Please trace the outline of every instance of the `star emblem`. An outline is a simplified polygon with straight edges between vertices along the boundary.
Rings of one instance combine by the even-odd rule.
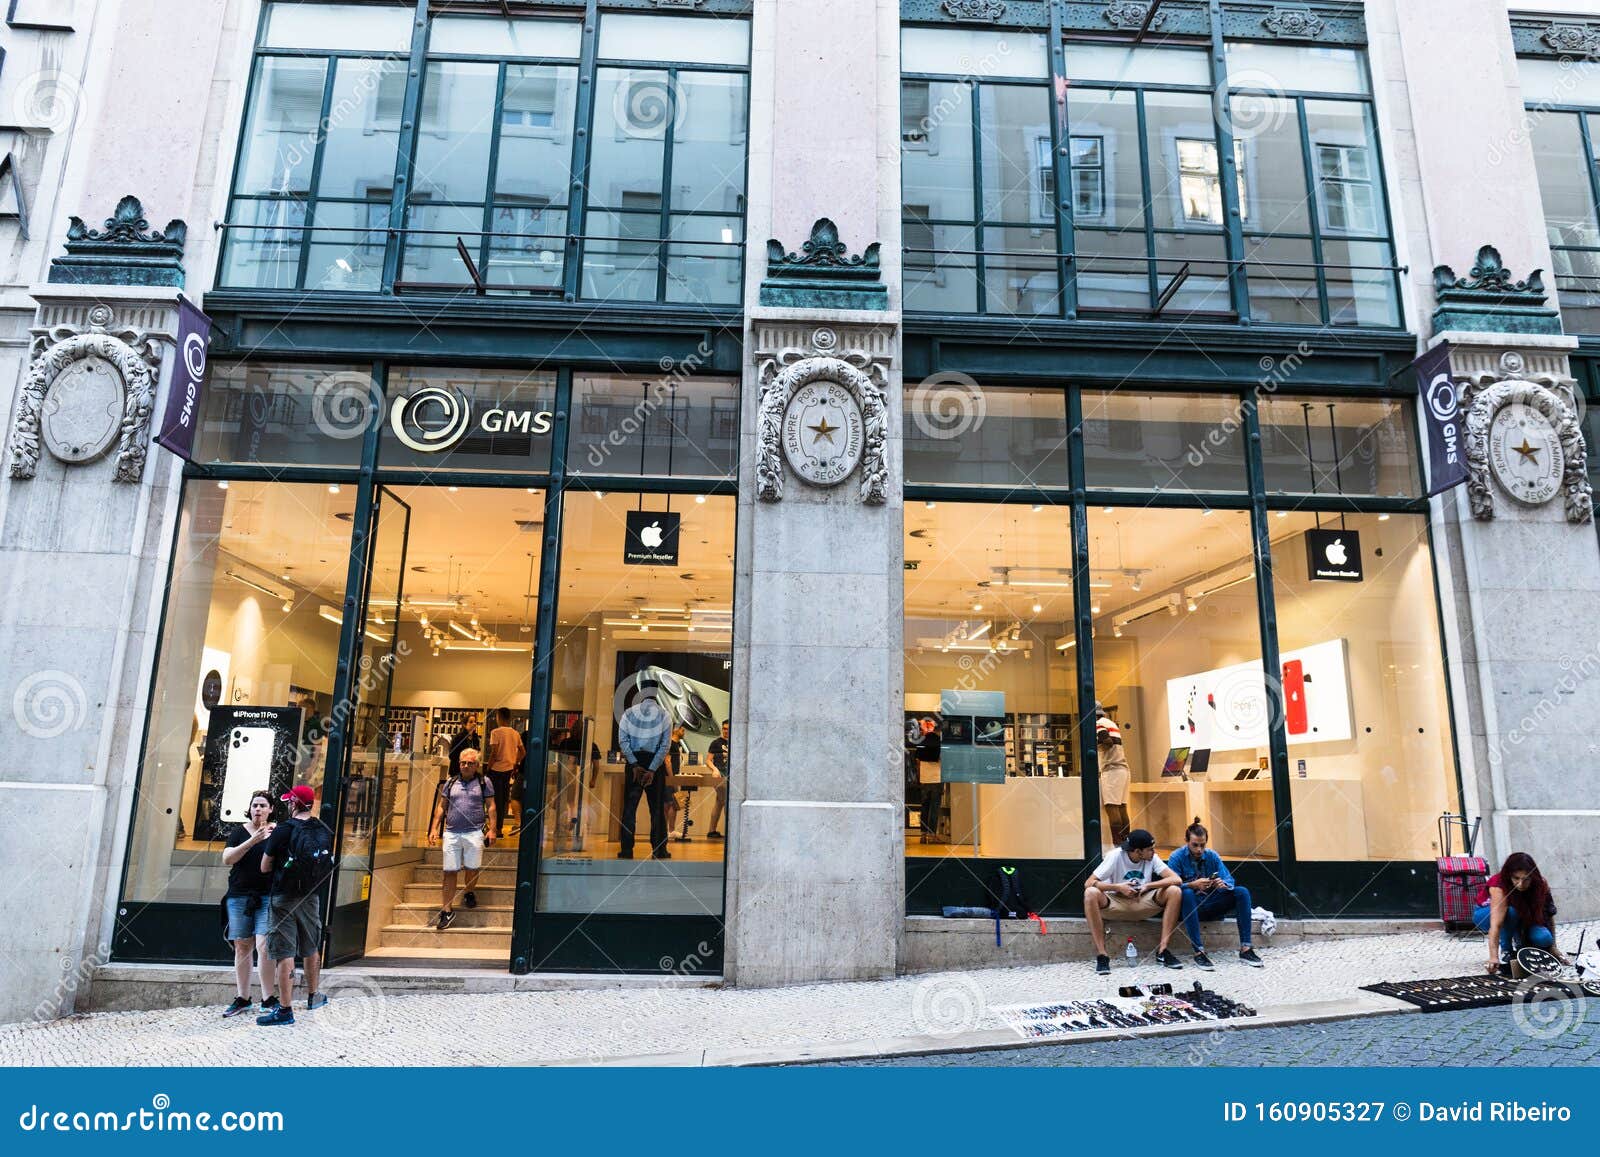
[[[807,428],[815,434],[817,442],[826,439],[830,444],[834,444],[834,435],[841,427],[829,425],[825,415],[819,419],[818,423]]]
[[[1513,448],[1523,459],[1537,464],[1538,458],[1538,450],[1530,444],[1525,435],[1522,444]]]

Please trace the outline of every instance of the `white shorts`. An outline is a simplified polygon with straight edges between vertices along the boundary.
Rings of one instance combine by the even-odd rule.
[[[484,835],[483,831],[456,832],[447,830],[443,835],[442,848],[443,870],[449,872],[463,870],[477,870],[481,868],[484,845]]]

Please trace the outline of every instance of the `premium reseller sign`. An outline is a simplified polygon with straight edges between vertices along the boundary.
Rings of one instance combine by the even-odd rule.
[[[1359,532],[1337,529],[1314,529],[1306,532],[1306,542],[1309,578],[1313,581],[1362,582],[1364,578]]]

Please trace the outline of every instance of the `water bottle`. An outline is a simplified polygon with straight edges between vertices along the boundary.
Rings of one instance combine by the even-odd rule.
[[[1138,957],[1138,950],[1131,935],[1127,940],[1125,951],[1125,957],[1131,963],[1137,963]]]

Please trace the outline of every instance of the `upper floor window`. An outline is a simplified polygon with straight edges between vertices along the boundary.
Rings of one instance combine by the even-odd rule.
[[[1038,315],[1101,314],[1232,319],[1244,303],[1255,321],[1308,325],[1398,325],[1398,287],[1364,58],[1357,49],[1229,42],[1226,57],[1226,102],[1218,100],[1209,53],[1183,46],[1138,46],[1069,39],[1053,94],[1045,43],[1034,35],[907,27],[902,36],[903,219],[906,242],[905,308],[911,311]],[[1058,213],[1072,221],[1070,253],[1056,228]],[[1221,125],[1228,128],[1232,152],[1224,157]]]
[[[1600,196],[1600,179],[1597,175],[1595,146],[1600,137],[1600,66],[1588,61],[1521,59],[1519,69],[1528,115],[1526,122],[1541,194],[1546,232],[1552,252],[1553,277],[1565,330],[1574,333],[1600,333],[1600,220],[1596,220]]]
[[[608,300],[732,304],[741,299],[747,111],[748,22],[739,20],[607,13],[598,22],[598,67],[582,76],[584,27],[578,18],[442,13],[431,15],[420,57],[412,60],[415,5],[288,3],[268,4],[255,64],[219,281],[225,287],[415,292],[468,291]]]

